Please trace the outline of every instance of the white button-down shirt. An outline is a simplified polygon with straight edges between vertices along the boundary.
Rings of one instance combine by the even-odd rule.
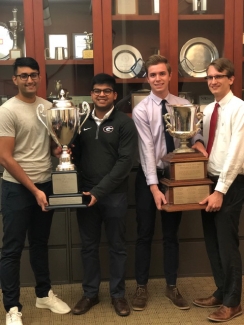
[[[219,103],[220,107],[218,109],[218,119],[215,137],[208,163],[208,173],[211,175],[219,175],[219,179],[215,190],[216,190],[225,194],[232,183],[238,174],[244,174],[243,166],[244,162],[244,102],[240,99],[233,95],[231,90]],[[205,107],[203,114],[203,131],[204,141],[207,147],[209,132],[210,120],[216,102],[214,102]]]

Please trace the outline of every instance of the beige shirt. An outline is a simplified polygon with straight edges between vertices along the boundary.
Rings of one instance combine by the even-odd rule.
[[[15,137],[15,145],[13,155],[13,157],[23,169],[25,172],[34,183],[42,183],[51,180],[51,170],[52,168],[50,152],[50,139],[47,130],[38,118],[36,113],[36,109],[39,104],[43,104],[46,110],[53,105],[51,103],[37,96],[35,103],[26,103],[14,97],[4,103],[0,108],[0,137]],[[7,170],[4,170],[3,179],[12,182],[19,183]]]

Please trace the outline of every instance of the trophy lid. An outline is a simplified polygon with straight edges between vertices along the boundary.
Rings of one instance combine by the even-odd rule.
[[[53,107],[52,105],[51,109],[71,109],[76,108],[73,104],[68,98],[68,96],[69,92],[65,89],[61,89],[58,96],[59,96],[59,100],[54,100],[53,103]]]

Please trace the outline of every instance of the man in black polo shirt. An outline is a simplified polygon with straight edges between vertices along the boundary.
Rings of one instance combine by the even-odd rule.
[[[75,163],[80,174],[80,190],[87,196],[92,197],[87,209],[77,209],[77,217],[82,243],[82,256],[84,271],[83,285],[84,295],[73,309],[73,313],[78,315],[86,313],[91,307],[99,302],[98,294],[101,276],[99,258],[99,245],[101,234],[101,228],[103,221],[109,245],[110,271],[110,294],[116,313],[120,316],[127,316],[130,312],[129,305],[124,297],[125,291],[125,264],[127,256],[125,241],[125,216],[127,209],[127,183],[129,174],[133,164],[133,159],[137,143],[137,132],[133,120],[123,113],[114,109],[114,101],[118,97],[115,88],[115,79],[109,75],[101,73],[95,76],[92,81],[91,97],[96,106],[83,126],[81,134],[77,136],[72,150]]]

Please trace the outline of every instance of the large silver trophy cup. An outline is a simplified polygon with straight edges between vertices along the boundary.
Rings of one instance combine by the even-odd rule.
[[[184,105],[170,105],[172,113],[168,113],[163,116],[166,122],[167,131],[169,132],[171,136],[180,139],[180,146],[172,152],[166,155],[161,159],[164,163],[164,178],[160,179],[161,189],[165,195],[167,202],[162,208],[162,209],[170,212],[175,211],[194,210],[205,209],[207,205],[201,205],[198,203],[211,194],[211,186],[212,182],[207,176],[207,166],[208,158],[204,156],[201,152],[196,151],[188,146],[188,139],[191,138],[200,131],[200,125],[202,120],[203,114],[198,111],[198,105],[188,104]]]
[[[201,112],[197,112],[198,106],[191,104],[184,105],[169,105],[172,109],[172,114],[168,113],[163,116],[165,120],[167,129],[171,136],[180,139],[180,147],[174,150],[175,153],[180,153],[195,152],[195,150],[188,147],[188,139],[193,137],[198,131],[199,133],[203,115]],[[199,121],[196,123],[197,119]]]
[[[74,164],[72,164],[70,155],[68,152],[68,147],[72,142],[77,134],[81,133],[81,128],[88,117],[90,112],[90,108],[87,102],[82,102],[82,112],[79,111],[79,108],[75,107],[70,100],[65,97],[67,93],[63,88],[60,92],[60,100],[53,100],[53,106],[46,110],[42,104],[38,105],[36,111],[38,118],[46,128],[49,133],[58,146],[62,146],[63,150],[60,158],[59,159],[59,164],[56,169],[52,174],[53,195],[49,197],[49,204],[52,208],[57,207],[70,206],[82,204],[82,194],[78,193],[78,188],[77,173]],[[85,117],[81,124],[81,116],[85,114]]]

